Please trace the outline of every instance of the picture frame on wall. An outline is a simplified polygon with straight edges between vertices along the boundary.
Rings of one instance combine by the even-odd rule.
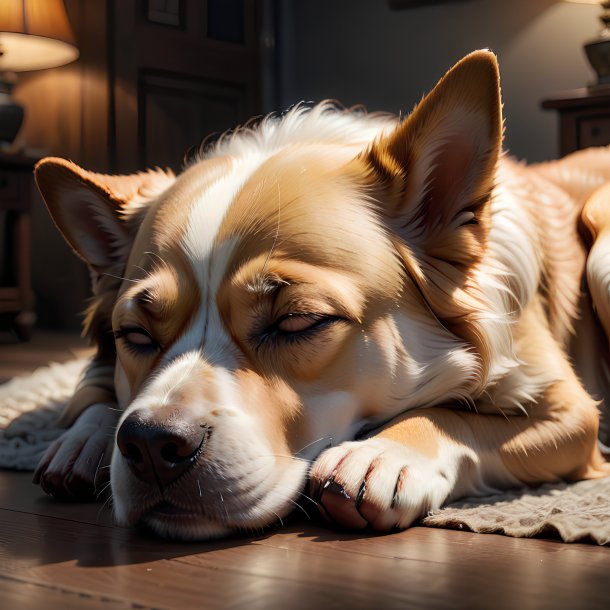
[[[146,19],[150,22],[175,27],[182,27],[183,23],[184,9],[182,0],[147,0]]]

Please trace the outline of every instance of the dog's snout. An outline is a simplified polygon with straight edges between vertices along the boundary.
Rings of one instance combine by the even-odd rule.
[[[203,451],[210,432],[209,426],[189,417],[176,409],[161,408],[153,410],[135,410],[127,417],[118,429],[117,438],[118,447],[133,473],[142,481],[163,488],[177,479],[191,467]]]

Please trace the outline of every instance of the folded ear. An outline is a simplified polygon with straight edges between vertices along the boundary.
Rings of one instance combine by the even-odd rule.
[[[396,129],[373,143],[364,158],[372,173],[375,182],[382,190],[379,201],[396,232],[402,237],[417,259],[446,274],[449,262],[456,280],[482,257],[489,227],[488,214],[490,196],[494,185],[494,171],[501,148],[502,123],[498,68],[495,56],[489,51],[478,51],[467,56],[454,66]]]
[[[55,224],[76,253],[94,270],[101,271],[126,260],[133,236],[133,228],[129,222],[130,217],[169,186],[174,180],[173,174],[158,169],[124,176],[109,176],[86,171],[70,161],[57,158],[45,158],[38,163],[35,169],[36,182]]]

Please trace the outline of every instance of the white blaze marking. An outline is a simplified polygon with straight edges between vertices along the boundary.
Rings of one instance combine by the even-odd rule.
[[[230,338],[224,330],[216,303],[216,295],[237,240],[230,239],[220,244],[216,243],[217,235],[227,212],[241,189],[265,158],[253,157],[246,160],[233,160],[231,168],[223,177],[200,194],[189,215],[187,229],[181,245],[193,269],[201,293],[201,306],[192,324],[166,355],[168,361],[187,351],[201,350],[209,362],[228,367],[235,361],[232,355],[235,349]]]

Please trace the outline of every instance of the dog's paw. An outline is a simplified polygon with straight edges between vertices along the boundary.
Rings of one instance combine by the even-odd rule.
[[[67,431],[51,444],[41,459],[34,473],[33,482],[40,485],[46,493],[62,500],[85,501],[96,499],[106,487],[109,480],[109,467],[114,439],[114,432],[120,413],[114,405],[96,404],[87,408]]]
[[[372,438],[367,440],[344,443],[323,453],[313,465],[310,474],[311,491],[324,517],[341,526],[353,529],[361,529],[369,526],[378,531],[406,528],[430,510],[440,507],[451,492],[453,485],[435,460],[424,456],[396,442],[381,438]]]

